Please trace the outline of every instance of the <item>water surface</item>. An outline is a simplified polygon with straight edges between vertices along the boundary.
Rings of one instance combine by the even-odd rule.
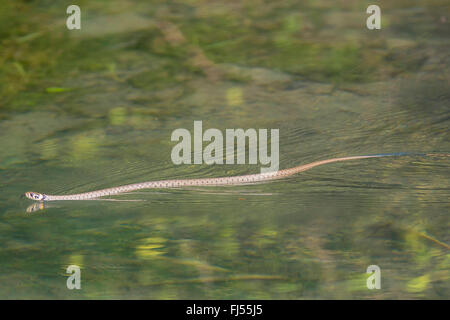
[[[449,156],[411,157],[366,159],[321,166],[287,179],[254,185],[166,190],[150,190],[113,197],[120,200],[144,200],[136,202],[85,201],[49,203],[46,209],[28,213],[31,202],[19,196],[30,190],[52,194],[70,194],[148,180],[229,176],[259,172],[261,165],[173,165],[170,156],[172,148],[171,133],[179,127],[193,131],[193,120],[203,120],[203,128],[275,128],[280,130],[280,169],[334,157],[395,152],[450,152],[448,129],[450,117],[448,4],[444,1],[396,1],[382,4],[382,30],[374,32],[365,29],[366,1],[271,2],[262,0],[233,2],[185,1],[143,3],[139,1],[79,1],[83,13],[82,30],[68,31],[65,27],[65,7],[48,1],[16,1],[0,5],[0,82],[0,298],[81,299],[383,299],[418,298],[449,299]],[[68,290],[66,268],[72,264],[82,267],[82,290]],[[367,266],[379,265],[382,273],[382,290],[367,290]]]

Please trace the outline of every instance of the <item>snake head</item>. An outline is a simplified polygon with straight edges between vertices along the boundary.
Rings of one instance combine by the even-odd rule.
[[[43,201],[47,198],[46,197],[44,194],[33,192],[26,192],[25,195],[27,198],[32,200],[39,201]]]

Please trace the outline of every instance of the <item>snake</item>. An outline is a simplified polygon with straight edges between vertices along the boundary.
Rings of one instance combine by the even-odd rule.
[[[421,156],[430,155],[430,154],[394,153],[379,154],[354,156],[327,159],[316,161],[311,163],[276,171],[253,174],[212,178],[175,179],[169,180],[150,181],[125,185],[82,193],[65,195],[51,195],[35,192],[26,192],[25,196],[29,199],[42,202],[47,201],[78,200],[92,200],[107,196],[116,195],[127,192],[130,192],[142,189],[158,189],[175,188],[195,186],[213,186],[236,185],[248,184],[267,181],[284,178],[313,168],[322,165],[336,162],[372,158],[377,158],[391,156],[417,155]]]

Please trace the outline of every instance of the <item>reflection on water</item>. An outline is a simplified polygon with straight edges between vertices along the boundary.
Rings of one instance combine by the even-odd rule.
[[[450,95],[448,88],[448,24],[441,18],[444,1],[436,1],[411,11],[407,0],[383,5],[382,32],[372,33],[361,27],[365,25],[365,3],[351,0],[339,7],[333,2],[300,4],[285,2],[278,4],[264,0],[239,4],[180,1],[169,6],[157,0],[152,6],[138,1],[93,1],[81,7],[90,12],[83,25],[87,32],[69,33],[56,27],[63,11],[57,3],[37,10],[38,4],[21,1],[0,4],[7,19],[1,19],[0,77],[2,82],[0,108],[0,298],[97,298],[208,299],[438,298],[449,298],[448,274],[449,142],[448,136]],[[113,201],[69,201],[41,204],[21,198],[22,193],[32,190],[50,194],[70,194],[150,180],[228,176],[259,172],[259,165],[172,165],[170,135],[176,128],[191,128],[194,120],[202,120],[205,128],[275,128],[280,130],[280,169],[334,157],[395,152],[440,152],[444,154],[426,157],[376,158],[324,165],[283,180],[253,185],[142,191],[113,197]],[[82,268],[82,290],[66,289],[66,267],[74,263]],[[367,290],[367,266],[379,265],[382,276],[382,290]],[[23,17],[14,12],[25,9]]]

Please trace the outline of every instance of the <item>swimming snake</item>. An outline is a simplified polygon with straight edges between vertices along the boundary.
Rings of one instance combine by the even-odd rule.
[[[416,155],[423,156],[432,154],[393,153],[387,153],[385,154],[377,154],[371,155],[353,156],[316,161],[311,163],[277,171],[265,173],[254,174],[235,176],[211,178],[181,179],[154,181],[143,182],[104,189],[83,193],[64,195],[50,195],[34,192],[29,192],[25,193],[26,197],[32,200],[39,201],[81,200],[90,200],[102,197],[124,193],[142,189],[159,188],[173,188],[191,186],[211,186],[234,185],[254,183],[284,178],[310,169],[322,165],[335,162],[371,158],[376,158],[390,156],[395,156]]]

